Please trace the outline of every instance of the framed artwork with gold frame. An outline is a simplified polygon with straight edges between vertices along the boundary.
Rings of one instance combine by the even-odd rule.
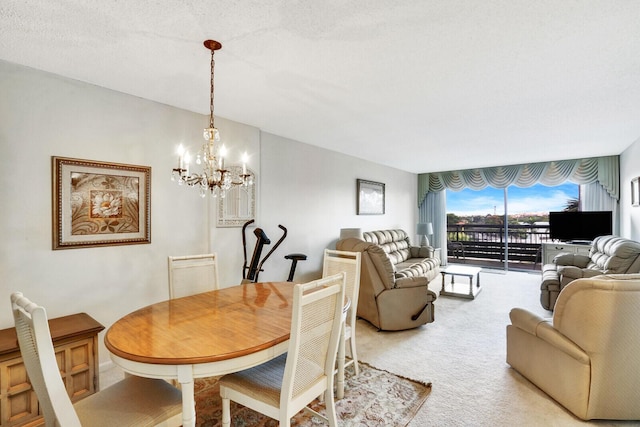
[[[53,186],[53,250],[119,245],[142,244],[150,244],[150,197],[151,167],[52,156]]]

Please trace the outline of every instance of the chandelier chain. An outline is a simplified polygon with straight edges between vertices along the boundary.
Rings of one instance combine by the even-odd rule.
[[[211,51],[211,67],[210,90],[210,128],[214,128],[214,74],[214,70],[215,64],[214,55],[215,51],[213,48]]]

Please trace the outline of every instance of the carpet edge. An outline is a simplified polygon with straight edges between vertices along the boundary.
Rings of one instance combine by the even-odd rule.
[[[370,368],[390,374],[402,379],[410,381],[421,385],[430,389],[432,389],[433,386],[431,381],[424,381],[411,378],[377,367],[370,363],[359,360],[358,359],[358,363],[368,366]]]

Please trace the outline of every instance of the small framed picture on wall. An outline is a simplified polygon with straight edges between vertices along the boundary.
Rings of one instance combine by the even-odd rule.
[[[631,204],[635,207],[640,206],[640,182],[639,184],[640,177],[636,177],[631,180]]]
[[[385,184],[383,183],[357,179],[357,215],[383,215],[385,212]]]

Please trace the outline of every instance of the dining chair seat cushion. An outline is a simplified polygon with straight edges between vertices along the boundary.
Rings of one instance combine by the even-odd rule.
[[[83,426],[100,427],[129,426],[149,427],[158,425],[170,418],[182,419],[182,392],[164,380],[145,378],[134,376],[127,376],[121,381],[75,403],[74,408]]]
[[[287,355],[286,353],[272,360],[252,368],[225,376],[220,380],[220,384],[271,406],[277,407],[280,403],[281,390]],[[304,371],[313,370],[312,378],[323,372],[317,365],[310,363],[305,363],[304,359],[299,359],[302,365],[297,368]]]
[[[280,401],[280,396],[286,361],[286,353],[270,361],[254,367],[239,372],[224,376],[220,381],[220,384],[239,391],[245,395],[273,406],[278,406]]]

